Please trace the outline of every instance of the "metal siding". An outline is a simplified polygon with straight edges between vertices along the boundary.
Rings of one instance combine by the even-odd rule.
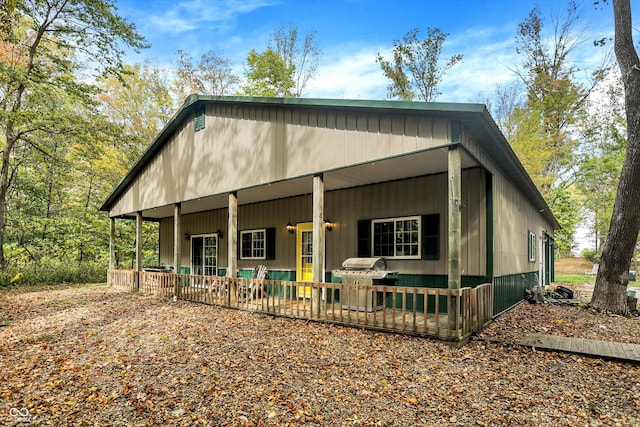
[[[526,288],[531,288],[535,282],[537,275],[537,271],[494,277],[494,306],[493,311],[495,316],[512,307],[524,299],[524,292]]]
[[[433,275],[446,275],[446,181],[446,173],[428,176],[367,186],[327,192],[325,202],[325,217],[336,223],[336,227],[326,235],[326,271],[339,268],[345,258],[356,256],[357,232],[357,220],[370,219],[437,213],[441,214],[440,229],[440,260],[389,260],[389,267],[404,274]],[[285,228],[288,221],[293,224],[310,222],[312,218],[311,194],[247,205],[240,205],[238,209],[238,230],[245,230],[272,227],[276,229],[276,260],[238,260],[238,267],[248,269],[260,263],[271,269],[295,269],[295,236],[288,233]],[[182,216],[182,231],[193,235],[213,233],[218,229],[222,231],[224,236],[219,242],[218,266],[225,269],[227,262],[227,208]],[[466,275],[485,275],[485,255],[483,233],[473,231],[469,233],[468,246],[475,248],[465,259],[463,266]],[[173,232],[172,217],[161,221],[160,232],[162,236],[161,261],[171,264],[173,254]],[[476,179],[477,170],[462,171],[470,193],[482,192],[483,179]],[[478,218],[470,221],[483,229],[486,223],[481,220],[485,206],[481,203],[474,202],[467,206],[467,216]],[[188,266],[190,262],[190,248],[186,240],[183,245],[181,266]]]
[[[462,256],[463,266],[466,262],[467,268],[465,271],[474,271],[470,274],[485,274],[486,266],[486,252],[485,223],[485,206],[484,199],[485,195],[484,176],[484,171],[478,168],[463,171],[463,179],[462,186],[464,193],[463,203],[465,203],[465,207],[462,211]]]
[[[159,227],[159,246],[160,263],[167,265],[173,265],[173,243],[174,239],[173,232],[173,217],[160,220]]]
[[[418,134],[418,126],[417,117],[413,116],[408,116],[404,118],[403,147],[403,151],[406,152],[416,151],[418,146],[417,136]]]
[[[492,160],[473,140],[469,134],[463,130],[463,145],[492,175],[492,189],[494,220],[493,224],[494,236],[494,268],[493,275],[498,276],[505,276],[534,270],[538,268],[538,260],[534,263],[528,262],[527,253],[527,232],[531,229],[539,238],[545,230],[551,234],[553,233],[553,226],[546,220],[523,194],[505,176]]]
[[[494,275],[506,275],[527,271],[538,270],[538,253],[535,262],[529,262],[527,254],[528,244],[528,230],[533,231],[538,239],[545,230],[554,231],[551,227],[530,203],[524,198],[520,192],[501,175],[494,176],[495,228],[494,250],[495,256]]]

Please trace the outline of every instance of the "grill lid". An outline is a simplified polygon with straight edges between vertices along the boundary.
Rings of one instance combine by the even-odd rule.
[[[366,258],[348,258],[343,261],[342,265],[342,269],[369,270],[386,270],[387,268],[386,259],[382,257],[370,257]]]
[[[389,271],[387,269],[386,259],[382,257],[371,257],[369,258],[348,258],[342,262],[342,269],[333,270],[332,275],[336,277],[356,277],[376,279],[381,279],[391,274],[395,274],[395,272]]]

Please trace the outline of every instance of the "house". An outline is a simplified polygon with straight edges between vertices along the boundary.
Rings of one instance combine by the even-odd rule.
[[[524,288],[553,281],[553,235],[559,224],[483,104],[471,104],[288,98],[226,97],[191,95],[102,205],[111,219],[113,237],[117,219],[144,221],[159,221],[159,262],[173,267],[177,273],[248,278],[257,265],[266,265],[270,279],[303,282],[340,282],[330,273],[350,257],[384,257],[399,286],[458,289],[485,283],[493,283],[493,313],[500,313],[523,299]]]

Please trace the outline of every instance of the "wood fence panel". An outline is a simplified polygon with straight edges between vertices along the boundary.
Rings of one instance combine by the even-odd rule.
[[[109,270],[108,283],[113,288],[126,291],[140,291],[194,302],[231,307],[254,312],[263,312],[281,316],[323,321],[393,332],[399,332],[461,341],[491,321],[493,314],[493,285],[489,283],[473,288],[452,289],[340,284],[334,283],[305,283],[256,279],[185,275],[168,272],[139,272],[132,270]],[[319,304],[314,304],[311,298],[307,298],[309,291],[320,296]],[[447,305],[441,304],[441,298],[446,299]]]

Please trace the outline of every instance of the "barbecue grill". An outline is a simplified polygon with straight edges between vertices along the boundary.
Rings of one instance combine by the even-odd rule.
[[[387,277],[396,273],[387,269],[386,259],[381,257],[372,257],[368,258],[348,258],[342,262],[342,268],[331,271],[333,276],[342,278],[342,284],[370,286],[375,285],[381,286],[386,285],[392,285],[396,283],[396,279]],[[356,289],[349,289],[341,298],[342,302],[342,308],[346,309],[362,311],[371,311],[383,309],[383,293],[369,289]]]

